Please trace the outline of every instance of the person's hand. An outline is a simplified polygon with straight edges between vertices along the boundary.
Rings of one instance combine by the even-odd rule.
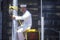
[[[13,14],[12,19],[15,19],[15,15],[14,16]]]
[[[23,30],[23,28],[21,28],[16,31],[18,32],[22,32]]]

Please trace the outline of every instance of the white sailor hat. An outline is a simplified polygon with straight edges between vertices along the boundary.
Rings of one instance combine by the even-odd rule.
[[[20,7],[27,7],[27,5],[25,4],[21,4]]]

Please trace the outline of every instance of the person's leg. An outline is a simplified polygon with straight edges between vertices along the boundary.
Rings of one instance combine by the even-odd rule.
[[[23,29],[19,26],[17,29],[17,36],[18,40],[24,40]]]
[[[22,26],[22,28],[20,27],[19,26],[17,31],[18,35],[18,39],[20,40],[24,40],[25,38],[23,32],[24,32],[28,29],[30,29],[29,25],[28,28],[25,24],[24,26]]]
[[[18,40],[24,40],[24,37],[23,32],[17,32],[18,34]]]

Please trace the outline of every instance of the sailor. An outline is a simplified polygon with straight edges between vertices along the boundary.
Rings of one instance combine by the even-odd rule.
[[[19,40],[24,40],[25,38],[23,32],[24,32],[32,27],[32,17],[31,13],[27,10],[27,5],[25,4],[21,4],[20,7],[21,7],[20,10],[23,14],[22,16],[17,16],[13,15],[13,18],[17,20],[23,20],[22,24],[19,26],[17,31],[18,37]]]

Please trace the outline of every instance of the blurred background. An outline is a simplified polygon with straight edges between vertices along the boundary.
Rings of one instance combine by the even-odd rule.
[[[42,8],[44,19],[44,40],[60,40],[60,0],[42,0],[42,5],[43,3]],[[11,19],[9,15],[9,7],[8,9],[10,3],[12,6],[12,0],[0,0],[0,32],[1,30],[0,35],[0,40],[11,40],[11,32],[12,28],[11,23]],[[33,20],[31,21],[33,21],[32,24],[33,22],[32,28],[33,30],[33,28],[39,30],[37,31],[41,32],[41,11],[40,13],[41,9],[41,0],[28,0],[30,1],[26,0],[18,0],[18,8],[21,3],[27,4],[27,9],[31,12]],[[17,12],[19,13],[21,12]],[[40,34],[39,36],[41,36]],[[20,14],[20,15],[21,15],[22,14]],[[2,19],[3,19],[3,20],[2,21]]]

